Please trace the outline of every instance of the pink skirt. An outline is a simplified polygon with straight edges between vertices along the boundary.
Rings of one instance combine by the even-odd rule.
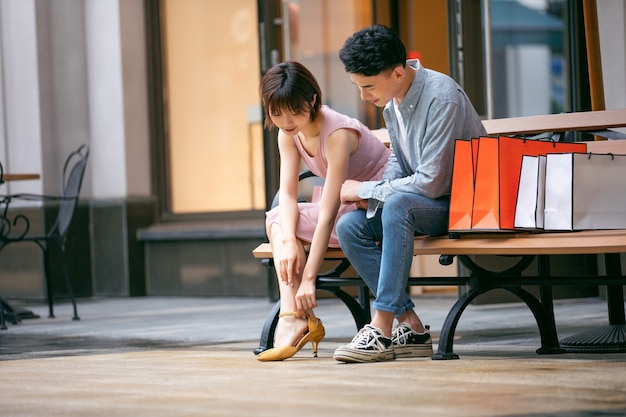
[[[299,216],[296,228],[296,237],[304,242],[311,243],[315,229],[318,223],[319,215],[320,200],[323,186],[314,186],[311,202],[298,203],[299,211]],[[327,246],[331,248],[340,248],[336,232],[336,224],[339,218],[346,213],[357,209],[355,202],[350,204],[340,204],[337,215],[334,222],[329,241]],[[266,230],[272,223],[280,224],[279,211],[277,206],[266,213]],[[381,178],[384,172],[386,164],[370,179],[377,180]]]
[[[312,202],[298,203],[299,212],[299,216],[296,228],[296,237],[305,242],[310,243],[312,239],[315,229],[318,223],[320,202],[318,201]],[[337,221],[344,214],[357,208],[355,203],[349,204],[341,204],[339,208],[331,234],[328,247],[335,248],[339,248],[339,244],[335,229]],[[279,211],[277,206],[266,213],[266,223],[267,229],[272,223],[280,224]]]

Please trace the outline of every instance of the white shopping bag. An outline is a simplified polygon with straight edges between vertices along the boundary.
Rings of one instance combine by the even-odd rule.
[[[544,224],[545,230],[567,230],[626,229],[626,182],[623,177],[626,172],[626,155],[608,154],[577,154],[565,153],[546,155]]]
[[[544,225],[544,208],[545,172],[546,156],[542,155],[536,156],[524,155],[522,161],[516,206],[514,225],[515,228],[528,229],[543,229]]]

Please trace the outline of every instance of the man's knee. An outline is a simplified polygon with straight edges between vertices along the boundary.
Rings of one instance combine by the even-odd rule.
[[[384,208],[382,212],[383,218],[388,218],[390,217],[394,219],[403,218],[408,216],[408,204],[407,199],[413,196],[407,196],[403,193],[395,193],[389,196],[385,202]]]
[[[352,235],[353,226],[354,224],[354,220],[351,215],[354,212],[348,212],[339,218],[336,225],[336,231],[340,244],[343,238],[348,237]]]

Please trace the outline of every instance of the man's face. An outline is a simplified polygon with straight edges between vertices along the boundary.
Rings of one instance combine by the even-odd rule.
[[[361,99],[370,102],[378,107],[383,107],[398,94],[401,88],[401,82],[404,75],[404,70],[400,65],[393,70],[384,72],[374,76],[365,76],[357,74],[350,74],[350,78],[353,84],[359,88]]]

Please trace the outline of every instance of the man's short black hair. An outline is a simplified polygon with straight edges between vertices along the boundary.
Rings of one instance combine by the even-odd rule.
[[[345,68],[346,72],[366,76],[374,76],[388,70],[391,70],[399,65],[406,66],[406,50],[396,31],[384,25],[377,24],[358,31],[348,38],[339,52],[339,56]]]

